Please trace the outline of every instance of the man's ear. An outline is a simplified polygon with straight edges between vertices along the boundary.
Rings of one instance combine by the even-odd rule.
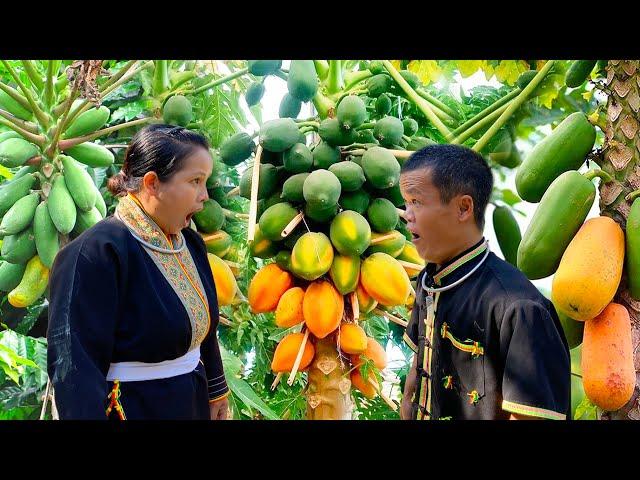
[[[458,210],[458,218],[460,222],[474,221],[474,203],[473,198],[469,195],[463,195],[458,198],[457,202]]]
[[[144,187],[151,196],[157,196],[159,192],[158,192],[160,181],[158,176],[156,172],[150,171],[143,176],[142,183]]]

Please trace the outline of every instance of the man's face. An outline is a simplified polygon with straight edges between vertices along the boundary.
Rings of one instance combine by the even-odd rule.
[[[465,235],[465,222],[461,220],[459,200],[461,196],[454,196],[448,204],[442,204],[439,191],[432,182],[432,177],[429,169],[420,169],[400,174],[400,189],[406,205],[406,211],[407,229],[413,233],[413,243],[421,257],[430,263],[442,264],[457,254],[461,241],[461,237]],[[468,220],[468,215],[463,217]]]

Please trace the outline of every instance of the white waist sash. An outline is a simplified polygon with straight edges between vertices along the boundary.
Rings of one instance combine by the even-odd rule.
[[[197,366],[200,359],[200,346],[175,359],[155,363],[135,362],[120,362],[111,364],[106,379],[108,381],[118,380],[122,382],[152,380],[172,377],[192,372]]]

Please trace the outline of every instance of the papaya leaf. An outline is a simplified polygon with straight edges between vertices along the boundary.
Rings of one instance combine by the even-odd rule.
[[[252,407],[257,410],[269,420],[279,420],[280,418],[255,392],[247,382],[235,376],[227,377],[227,383],[234,396],[236,396],[246,405],[251,408]]]
[[[590,402],[586,395],[582,402],[576,407],[576,411],[574,417],[575,420],[598,420],[598,407]]]
[[[520,198],[516,193],[509,189],[503,189],[502,192],[502,200],[507,204],[510,206],[513,206],[523,201]]]

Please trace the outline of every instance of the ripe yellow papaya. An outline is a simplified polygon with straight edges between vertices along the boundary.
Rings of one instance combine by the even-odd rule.
[[[363,362],[361,358],[362,356],[369,360],[372,360],[376,368],[380,370],[386,369],[387,361],[385,349],[374,339],[368,336],[367,341],[367,346],[364,352],[358,355],[351,355],[351,362],[354,367],[359,367]]]
[[[376,397],[377,393],[375,387],[370,383],[365,381],[360,372],[358,368],[352,371],[350,376],[353,387],[357,388],[366,398],[372,399]],[[376,385],[380,386],[373,372],[370,371],[368,375],[369,381],[373,381]]]
[[[36,255],[28,262],[20,284],[8,294],[8,300],[11,305],[17,308],[25,308],[36,302],[45,292],[49,278],[49,269],[41,262],[40,258]]]
[[[362,262],[361,271],[361,281],[362,285],[368,294],[376,300],[380,305],[391,306],[404,305],[411,291],[409,278],[406,272],[403,268],[394,258],[387,254],[379,252],[373,254]]]
[[[251,280],[248,291],[248,300],[253,313],[260,313],[271,312],[275,310],[281,297],[291,286],[293,278],[290,273],[283,270],[276,264],[272,263],[261,268]]]
[[[293,368],[296,358],[304,337],[303,333],[294,333],[288,335],[281,340],[277,346],[274,355],[271,366],[273,372],[279,373],[282,372],[290,372]],[[301,361],[298,370],[301,371],[307,368],[311,363],[315,354],[315,349],[310,341],[306,341]]]
[[[358,302],[359,310],[361,314],[366,314],[372,311],[379,303],[371,296],[367,292],[362,285],[360,278],[356,291]]]
[[[337,329],[341,322],[344,311],[344,298],[335,288],[330,282],[322,280],[310,284],[305,293],[303,301],[303,314],[305,322],[311,333],[316,337],[320,339],[324,338]]]
[[[344,323],[340,326],[338,339],[339,347],[344,353],[351,354],[361,354],[367,349],[367,337],[365,331],[359,326],[353,323]]]
[[[230,305],[235,297],[238,290],[238,288],[235,277],[229,266],[221,259],[213,254],[209,253],[207,254],[209,263],[213,276],[219,305],[224,306]]]
[[[299,287],[294,287],[289,289],[283,294],[278,303],[275,314],[275,321],[276,325],[282,328],[289,328],[304,321],[303,310],[303,302],[305,291]]]
[[[552,284],[552,301],[557,308],[571,318],[583,321],[596,317],[611,302],[620,283],[624,261],[625,247],[624,233],[618,224],[609,217],[602,216],[586,220],[564,252]]]

